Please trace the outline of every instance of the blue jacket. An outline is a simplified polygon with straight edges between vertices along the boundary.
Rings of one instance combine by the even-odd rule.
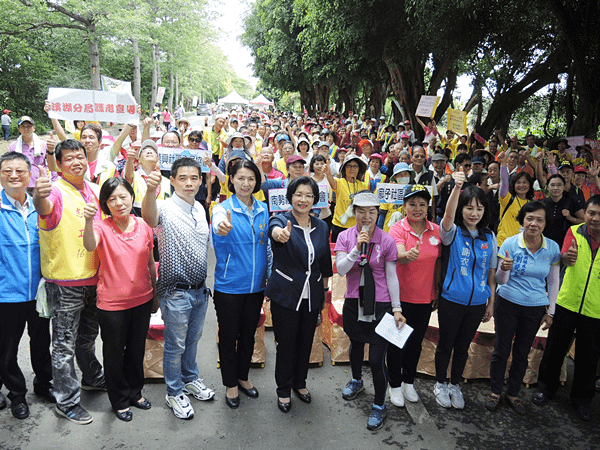
[[[39,282],[41,277],[40,260],[40,251],[38,233],[38,215],[33,206],[31,197],[27,195],[30,205],[26,222],[21,214],[9,201],[4,191],[2,191],[0,213],[0,303],[14,303],[25,302],[35,299]]]
[[[244,211],[237,197],[233,194],[229,199],[216,206],[213,211],[213,221],[216,214],[229,210],[231,211],[233,229],[225,236],[221,236],[211,227],[216,259],[214,290],[229,294],[240,294],[255,293],[263,291],[266,283],[267,261],[267,242],[268,212],[266,204],[255,199],[253,206],[254,214],[252,224],[249,216]]]
[[[309,281],[310,301],[310,311],[321,310],[323,306],[325,297],[322,279],[333,276],[330,247],[328,239],[329,231],[326,223],[320,219],[311,216],[311,225],[310,238],[314,251],[314,258],[309,267],[308,258],[308,248],[304,233],[291,212],[288,212],[271,217],[269,224],[269,237],[271,241],[273,256],[273,269],[264,295],[272,301],[287,308],[297,310],[307,277]],[[287,243],[283,244],[272,239],[272,232],[275,227],[286,228],[288,219],[292,223],[292,228],[290,238]]]
[[[473,238],[466,228],[458,227],[453,241],[449,247],[449,255],[447,271],[444,279],[442,295],[445,299],[459,304],[471,306],[485,304],[490,296],[491,290],[488,284],[488,275],[494,243],[492,232],[488,229],[480,230],[477,237]]]

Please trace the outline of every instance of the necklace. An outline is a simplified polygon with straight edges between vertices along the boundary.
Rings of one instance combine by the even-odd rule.
[[[139,228],[137,220],[134,219],[134,226],[133,230],[128,232],[126,231],[122,231],[114,220],[112,222],[114,226],[112,228],[113,234],[123,241],[130,241],[135,239],[139,234]]]

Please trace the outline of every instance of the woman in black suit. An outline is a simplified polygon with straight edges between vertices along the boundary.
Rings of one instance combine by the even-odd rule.
[[[333,275],[329,243],[328,239],[329,233],[326,223],[310,214],[314,204],[318,202],[319,190],[315,181],[308,177],[302,176],[289,183],[286,196],[292,207],[292,211],[272,217],[269,224],[269,235],[272,244],[273,260],[273,269],[265,293],[266,297],[270,299],[274,335],[277,342],[276,365],[275,375],[277,386],[278,408],[286,414],[291,408],[291,389],[295,391],[301,401],[309,404],[312,398],[306,387],[306,381],[313,338],[319,314],[323,306],[329,277]]]

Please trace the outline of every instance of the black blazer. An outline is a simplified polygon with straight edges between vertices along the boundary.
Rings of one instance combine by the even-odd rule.
[[[287,308],[296,310],[301,295],[307,278],[309,276],[310,296],[310,311],[322,310],[325,298],[322,279],[333,276],[329,239],[329,231],[326,223],[320,219],[311,216],[311,226],[310,237],[315,253],[313,261],[309,268],[308,259],[308,248],[303,231],[290,211],[272,217],[269,222],[269,233],[273,255],[273,265],[271,275],[264,295],[274,302]],[[291,223],[292,227],[289,241],[284,244],[277,242],[271,237],[274,227],[286,228],[288,219]]]

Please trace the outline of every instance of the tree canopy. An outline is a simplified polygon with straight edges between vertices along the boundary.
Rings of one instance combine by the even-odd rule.
[[[261,79],[261,87],[272,92],[298,91],[306,108],[311,112],[336,105],[337,109],[360,110],[374,116],[382,114],[386,98],[391,96],[401,106],[396,118],[412,119],[421,95],[435,95],[441,90],[442,99],[435,116],[438,121],[449,107],[455,107],[454,92],[458,75],[471,76],[473,93],[463,109],[477,111],[476,127],[485,136],[497,129],[507,129],[520,110],[533,96],[547,97],[549,112],[538,127],[548,136],[563,133],[595,137],[600,121],[599,84],[592,81],[600,63],[600,38],[597,32],[600,19],[599,2],[588,0],[573,3],[565,0],[531,0],[524,9],[522,2],[498,0],[453,0],[435,3],[429,0],[358,0],[350,3],[337,0],[257,0],[245,20],[244,43],[253,51],[255,75]],[[555,120],[559,111],[562,120]],[[552,98],[546,92],[555,92]]]
[[[215,102],[218,96],[235,89],[243,95],[252,96],[254,89],[244,80],[239,78],[216,43],[219,30],[212,24],[215,14],[207,0],[85,0],[0,0],[0,105],[21,115],[26,114],[42,119],[45,115],[41,109],[49,86],[89,89],[100,89],[100,75],[133,82],[133,93],[146,111],[153,107],[158,86],[165,86],[166,92],[163,102],[172,107],[173,103],[182,103],[189,108],[192,97],[197,95],[206,102]]]

